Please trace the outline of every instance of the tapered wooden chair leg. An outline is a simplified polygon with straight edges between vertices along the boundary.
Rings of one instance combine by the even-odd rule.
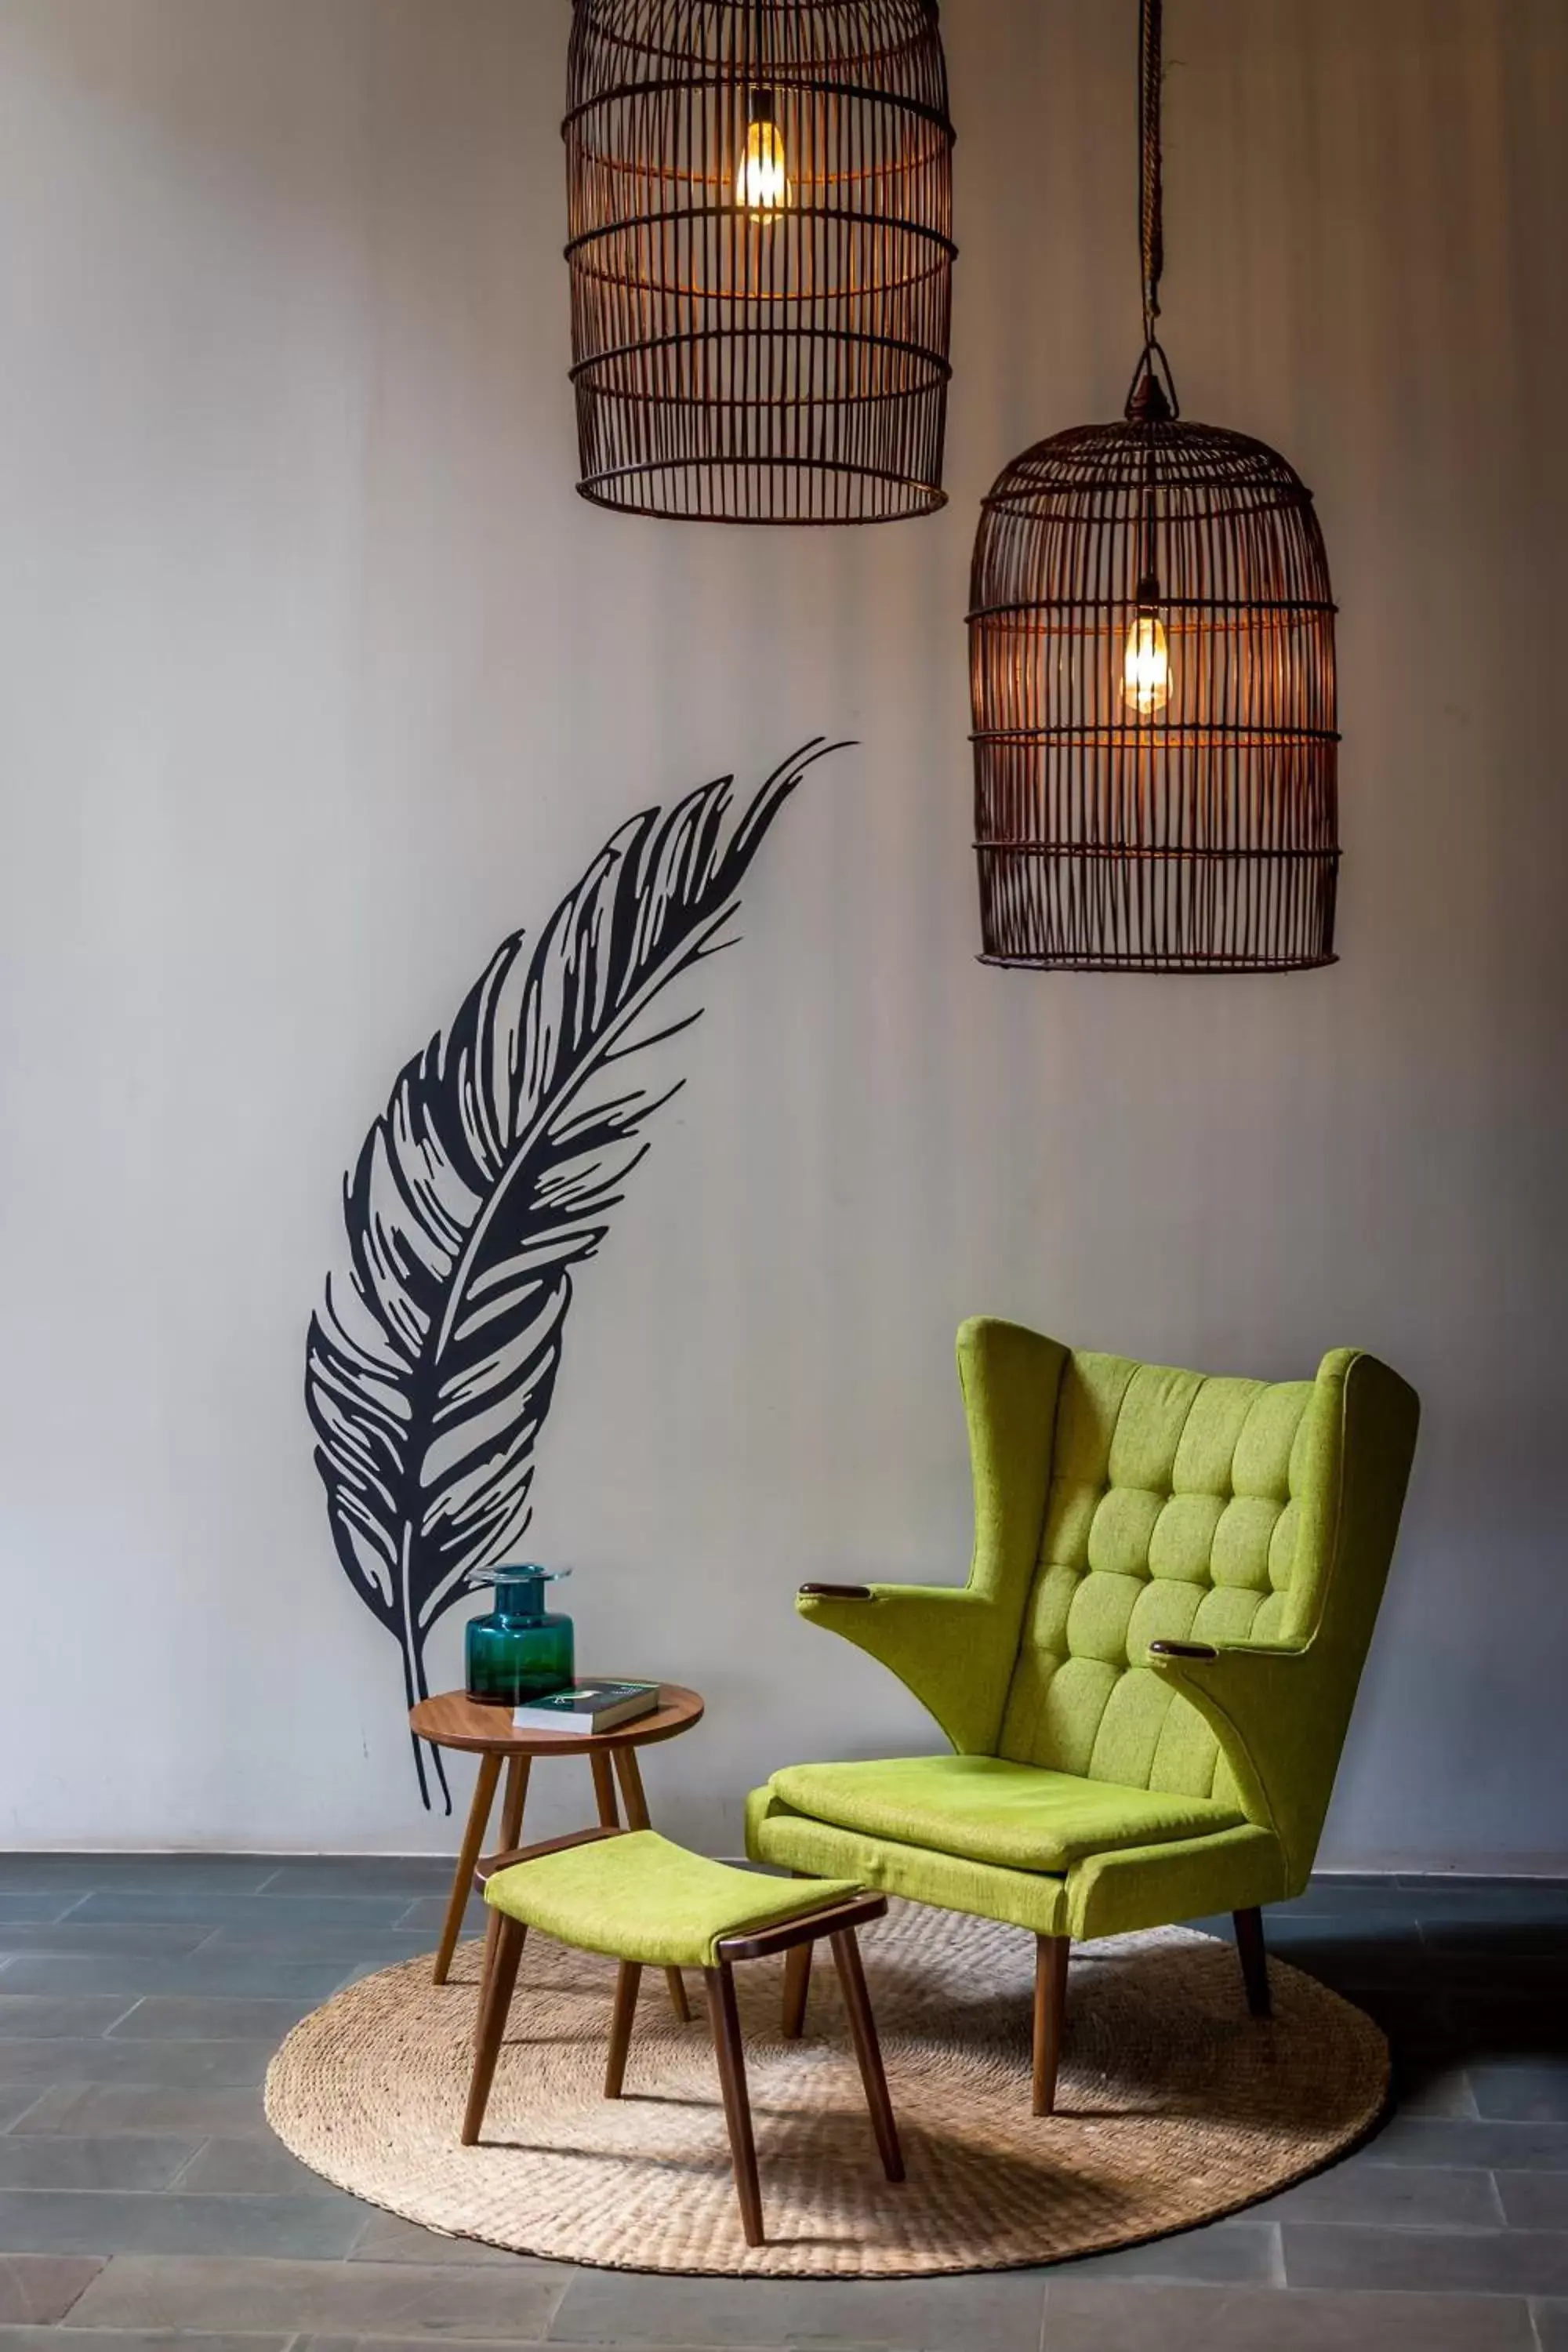
[[[874,2017],[865,1982],[855,1930],[851,1927],[834,1934],[829,1940],[847,2013],[856,2054],[885,2175],[889,2181],[900,2182],[905,2176],[894,2116],[885,2077]]]
[[[1254,2017],[1266,2018],[1271,2015],[1271,2000],[1264,1931],[1260,1909],[1257,1906],[1232,1913],[1237,1949],[1248,2007]]]
[[[481,1996],[480,2018],[467,2107],[460,2135],[464,2146],[473,2146],[479,2139],[498,2062],[527,1931],[520,1922],[497,1913],[501,1923],[494,1945]]]
[[[742,2045],[731,1969],[726,1963],[704,1969],[710,2026],[731,2143],[737,2192],[746,2242],[753,2246],[764,2243],[760,2192]]]
[[[463,1838],[434,1968],[433,1980],[437,1984],[447,1983],[451,1960],[459,1937],[503,1759],[499,1754],[481,1753],[472,1801]]]
[[[1039,1935],[1037,1938],[1033,2013],[1033,2113],[1037,2117],[1053,2113],[1064,2026],[1070,1939]]]
[[[805,1942],[790,1948],[785,1955],[783,2005],[783,2032],[785,2038],[797,2039],[804,2033],[814,1947],[812,1943]]]
[[[641,1964],[623,1961],[619,1965],[613,2012],[605,2086],[605,2096],[613,2100],[621,2096],[641,1974]]]

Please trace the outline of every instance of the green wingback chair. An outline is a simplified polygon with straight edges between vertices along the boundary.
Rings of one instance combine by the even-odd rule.
[[[898,1675],[934,1717],[952,1752],[886,1761],[800,1764],[779,1771],[748,1801],[747,1849],[757,1861],[859,1883],[1035,1931],[1034,2112],[1052,2109],[1070,1942],[1226,1911],[1235,1913],[1245,1987],[1254,2012],[1268,2013],[1268,1978],[1258,1906],[1301,1892],[1310,1871],[1397,1532],[1418,1422],[1415,1393],[1372,1355],[1345,1349],[1325,1356],[1315,1380],[1283,1383],[1212,1377],[1077,1350],[1007,1322],[979,1318],[962,1327],[957,1347],[973,1463],[976,1534],[969,1581],[961,1588],[805,1585],[799,1612],[864,1648]],[[808,1983],[797,1961],[785,1988],[785,2031],[801,2031]]]

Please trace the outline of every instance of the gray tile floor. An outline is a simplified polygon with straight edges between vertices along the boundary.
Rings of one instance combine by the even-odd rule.
[[[0,2351],[399,2352],[433,2343],[687,2347],[898,2347],[908,2352],[1568,2352],[1568,1884],[1327,1878],[1269,1920],[1273,1947],[1351,1995],[1384,2022],[1396,2048],[1403,2095],[1393,2123],[1345,2165],[1234,2220],[1144,2248],[1044,2272],[902,2284],[648,2279],[530,2262],[436,2238],[342,2196],[295,2164],[266,2131],[258,2089],[268,2055],[285,2028],[352,1975],[430,1948],[445,1867],[390,1860],[0,1856]]]

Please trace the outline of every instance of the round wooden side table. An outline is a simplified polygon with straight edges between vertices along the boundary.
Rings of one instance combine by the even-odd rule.
[[[636,1749],[674,1738],[700,1722],[705,1708],[700,1695],[680,1685],[660,1684],[658,1708],[600,1734],[529,1732],[514,1728],[510,1707],[476,1702],[458,1690],[422,1699],[409,1711],[410,1728],[436,1746],[479,1754],[479,1771],[434,1970],[434,1982],[446,1983],[489,1820],[503,1763],[508,1767],[499,1851],[519,1847],[531,1764],[534,1759],[585,1755],[590,1761],[600,1826],[619,1827],[616,1786],[618,1779],[627,1829],[650,1827]],[[680,2021],[689,2021],[690,2013],[680,1971],[666,1970],[672,2004]]]

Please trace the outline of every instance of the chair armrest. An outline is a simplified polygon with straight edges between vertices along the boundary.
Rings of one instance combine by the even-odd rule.
[[[1149,1666],[1189,1700],[1212,1727],[1250,1818],[1275,1832],[1294,1867],[1302,1841],[1298,1815],[1306,1764],[1321,1735],[1321,1672],[1310,1642],[1265,1643],[1154,1641],[1148,1647]]]
[[[800,1588],[795,1603],[799,1615],[859,1646],[892,1672],[927,1709],[959,1752],[982,1752],[990,1745],[998,1703],[998,1667],[991,1654],[1003,1629],[989,1598],[971,1588],[879,1583],[868,1586],[806,1585]]]
[[[969,1434],[975,1507],[974,1544],[968,1582],[963,1587],[805,1585],[797,1597],[797,1612],[868,1652],[906,1685],[961,1754],[992,1753],[999,1733],[1023,1617],[1038,1559],[1060,1377],[1068,1351],[1058,1342],[994,1318],[966,1320],[958,1336],[958,1362]]]

